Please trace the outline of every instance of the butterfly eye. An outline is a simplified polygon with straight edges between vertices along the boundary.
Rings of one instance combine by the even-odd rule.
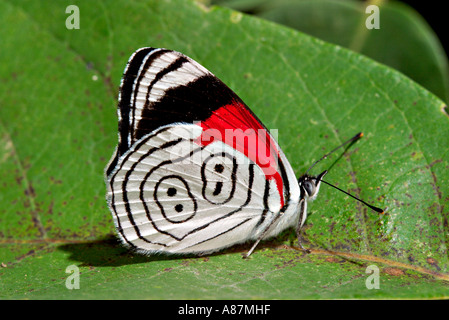
[[[309,181],[305,181],[303,185],[307,193],[310,197],[314,195],[316,188],[314,183],[313,185],[313,183]]]

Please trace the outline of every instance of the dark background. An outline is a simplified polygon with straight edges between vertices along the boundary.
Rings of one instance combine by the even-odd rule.
[[[405,3],[413,7],[416,11],[420,13],[437,35],[441,42],[445,50],[447,56],[449,52],[449,9],[448,2],[444,1],[428,0],[402,0],[401,2]]]

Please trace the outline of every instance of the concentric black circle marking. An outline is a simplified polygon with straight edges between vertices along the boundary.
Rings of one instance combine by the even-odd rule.
[[[236,174],[238,166],[236,158],[228,153],[223,152],[221,153],[212,154],[204,160],[201,169],[201,178],[203,182],[202,196],[210,203],[216,205],[221,205],[230,201],[234,194],[236,186]]]
[[[197,201],[191,192],[188,184],[184,178],[178,175],[169,175],[162,178],[156,183],[153,196],[155,202],[159,207],[164,218],[171,223],[182,223],[191,219],[195,216],[197,209]]]

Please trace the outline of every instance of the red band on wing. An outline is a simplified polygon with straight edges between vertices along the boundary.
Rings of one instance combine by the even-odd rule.
[[[213,112],[211,116],[205,121],[198,123],[203,129],[203,132],[196,142],[201,145],[205,146],[216,140],[221,141],[239,151],[258,165],[263,171],[267,179],[274,179],[276,183],[280,198],[281,206],[284,207],[283,186],[282,178],[278,170],[278,165],[279,153],[271,136],[261,124],[243,104],[239,103],[234,103],[222,107]]]

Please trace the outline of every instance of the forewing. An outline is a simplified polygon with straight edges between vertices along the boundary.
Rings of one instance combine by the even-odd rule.
[[[118,109],[119,125],[119,141],[116,153],[106,171],[107,176],[114,168],[118,159],[138,140],[145,135],[165,125],[176,123],[192,123],[206,120],[217,109],[234,101],[240,101],[237,95],[205,68],[190,58],[178,52],[159,48],[142,48],[135,52],[129,60],[122,79],[120,90]]]

